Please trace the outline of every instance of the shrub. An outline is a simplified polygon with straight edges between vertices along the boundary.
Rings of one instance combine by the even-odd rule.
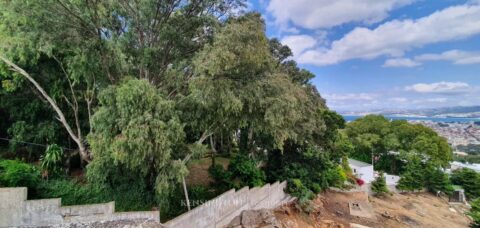
[[[371,184],[371,190],[378,195],[382,195],[389,192],[389,191],[387,187],[385,177],[383,172],[380,172],[380,173]]]
[[[471,227],[475,227],[476,228],[480,227],[480,198],[477,198],[471,202],[471,208],[467,215],[469,215],[472,219]]]
[[[361,186],[364,185],[365,182],[363,182],[365,181],[359,178],[354,179],[356,180],[357,185]]]
[[[217,192],[219,193],[224,192],[232,188],[233,188],[233,184],[232,184],[230,179],[229,172],[227,172],[222,165],[218,164],[217,164],[210,166],[208,170],[210,177],[214,179],[214,186]]]
[[[53,144],[48,146],[46,150],[44,155],[40,157],[42,170],[45,172],[46,176],[60,174],[61,172],[61,161],[62,163],[64,153],[63,148],[56,144]]]
[[[35,167],[29,164],[16,160],[0,160],[0,187],[27,187],[29,191],[29,196],[36,193],[34,193],[37,185],[41,180],[40,174],[39,170]]]
[[[346,180],[347,180],[347,176],[341,166],[336,166],[336,167],[329,169],[326,172],[326,176],[329,187],[330,186],[341,188],[343,187]]]
[[[291,195],[297,197],[298,202],[301,207],[303,211],[308,212],[310,211],[310,200],[314,198],[314,193],[305,186],[300,179],[289,179],[287,183],[287,192]]]
[[[443,192],[449,195],[453,192],[453,187],[450,182],[448,175],[441,170],[432,166],[428,165],[425,171],[425,186],[427,190],[433,193],[437,193],[438,191]]]
[[[263,171],[257,167],[256,162],[252,159],[244,155],[239,154],[232,159],[229,165],[228,169],[230,177],[236,179],[233,184],[235,188],[240,188],[246,186],[254,187],[257,186],[261,186],[265,184],[266,177]]]
[[[247,186],[253,187],[257,186],[261,186],[265,184],[265,175],[263,171],[257,167],[255,161],[251,159],[244,155],[238,155],[232,159],[226,171],[221,165],[210,166],[209,170],[209,174],[215,181],[215,187],[218,192],[223,192],[232,188],[238,189]]]

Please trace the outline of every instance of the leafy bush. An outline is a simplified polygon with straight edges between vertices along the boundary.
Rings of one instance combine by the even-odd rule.
[[[234,183],[234,188],[240,188],[244,186],[248,186],[252,187],[264,185],[266,178],[264,172],[258,168],[256,162],[252,159],[244,155],[240,154],[232,159],[228,167],[228,171],[230,172],[230,177],[235,178]]]
[[[371,190],[378,195],[382,195],[389,192],[389,191],[387,187],[385,177],[383,172],[380,172],[380,173],[371,184]]]
[[[310,210],[310,205],[311,207],[310,200],[312,200],[315,196],[315,194],[309,189],[304,185],[300,179],[289,179],[287,183],[287,192],[291,195],[297,197],[298,202],[302,209],[304,211],[308,213]]]
[[[480,227],[480,198],[477,198],[471,202],[471,208],[467,215],[469,215],[472,219],[471,227],[475,227],[476,228]]]
[[[441,170],[432,166],[428,165],[425,171],[425,186],[427,190],[433,193],[437,193],[438,191],[443,192],[449,195],[453,192],[453,187],[450,182],[448,175]]]
[[[41,179],[39,170],[33,166],[17,160],[0,160],[0,187],[27,187],[29,191],[29,195],[34,194],[34,191]]]
[[[359,178],[354,179],[356,180],[357,185],[361,186],[365,184],[365,181]]]
[[[45,155],[40,157],[42,170],[47,173],[46,174],[47,176],[61,173],[61,161],[62,163],[64,153],[63,148],[56,144],[53,144],[48,146],[45,152]]]
[[[218,193],[224,192],[232,188],[233,188],[233,186],[230,179],[229,172],[226,171],[223,166],[219,164],[215,164],[215,165],[209,167],[208,171],[210,176],[214,179],[214,186]]]
[[[326,171],[326,175],[327,181],[330,187],[331,186],[341,188],[343,187],[346,180],[347,180],[347,176],[341,166],[337,166],[334,168],[330,169]]]
[[[261,186],[265,184],[265,175],[263,171],[257,167],[256,163],[253,159],[241,154],[234,157],[231,161],[226,171],[221,165],[210,166],[209,170],[209,174],[215,181],[215,187],[218,192],[223,192],[232,188],[238,189],[247,186],[253,187],[257,186]]]

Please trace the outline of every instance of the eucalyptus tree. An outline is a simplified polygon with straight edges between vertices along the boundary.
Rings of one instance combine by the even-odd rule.
[[[2,83],[9,91],[26,89],[32,84],[35,92],[54,111],[61,124],[76,144],[83,160],[90,162],[91,158],[85,138],[90,130],[90,120],[97,102],[97,95],[100,90],[111,84],[116,84],[123,78],[130,75],[147,80],[151,83],[167,91],[172,96],[180,94],[189,77],[188,63],[197,50],[210,41],[214,30],[220,21],[227,17],[231,10],[243,4],[242,0],[168,0],[116,1],[38,0],[32,1],[21,0],[17,1],[1,1],[0,6],[0,54],[4,63],[0,68]],[[46,66],[55,64],[54,79],[50,84],[41,84],[39,78],[49,77],[52,72],[42,71]]]

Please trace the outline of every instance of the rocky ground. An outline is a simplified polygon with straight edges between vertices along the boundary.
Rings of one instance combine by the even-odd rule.
[[[463,205],[450,205],[445,199],[437,197],[427,193],[403,194],[394,194],[380,198],[374,197],[369,197],[365,194],[352,192],[348,193],[329,191],[321,194],[313,201],[312,212],[308,214],[299,211],[295,205],[293,204],[275,210],[275,216],[283,227],[301,228],[306,227],[324,228],[337,227],[405,227],[468,227],[470,220],[463,213],[468,209]],[[373,212],[374,216],[370,218],[355,216],[350,215],[349,202],[363,202],[370,205]]]

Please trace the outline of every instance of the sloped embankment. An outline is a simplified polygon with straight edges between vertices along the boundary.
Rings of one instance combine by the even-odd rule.
[[[364,193],[356,192],[345,193],[341,192],[328,191],[319,195],[314,201],[312,213],[308,215],[299,211],[293,204],[276,209],[275,212],[276,217],[284,227],[316,227],[350,227],[351,223],[371,227],[468,227],[470,221],[463,213],[468,209],[463,205],[450,205],[446,200],[427,193],[405,194],[395,194],[381,198],[372,197],[368,198]],[[370,218],[350,215],[349,203],[360,202],[369,205],[373,210],[374,216]]]

